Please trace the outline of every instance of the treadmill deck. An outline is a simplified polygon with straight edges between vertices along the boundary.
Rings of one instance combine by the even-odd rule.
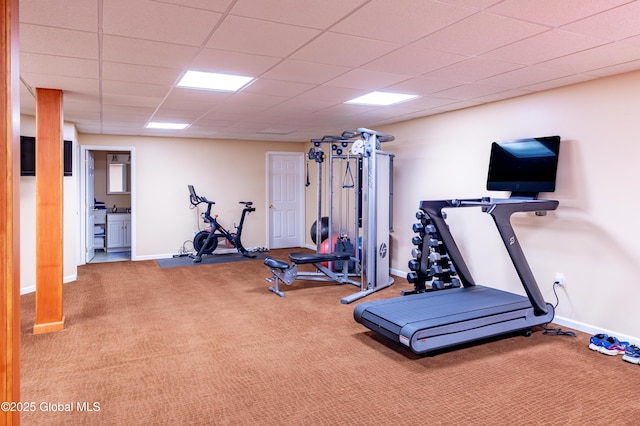
[[[476,285],[406,296],[383,300],[361,303],[354,309],[354,319],[368,328],[405,345],[418,354],[479,339],[532,327],[550,322],[554,315],[553,307],[547,304],[548,311],[545,315],[535,316],[529,299],[523,296],[487,287]]]

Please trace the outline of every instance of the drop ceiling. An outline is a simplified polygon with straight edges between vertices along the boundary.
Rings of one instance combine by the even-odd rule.
[[[259,140],[302,141],[364,127],[377,126],[473,106],[640,69],[640,0],[187,0],[20,0],[20,45],[21,113],[35,115],[35,88],[50,88],[63,90],[65,120],[75,123],[80,133]],[[187,69],[254,76],[254,82],[237,93],[192,90],[175,86]],[[414,100],[386,107],[355,105],[343,103],[374,90],[420,95]],[[149,121],[188,122],[186,130],[153,130],[144,128]]]

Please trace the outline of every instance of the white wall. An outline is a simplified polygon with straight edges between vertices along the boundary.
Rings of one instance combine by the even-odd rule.
[[[562,137],[556,192],[540,197],[560,200],[559,209],[542,218],[530,213],[513,215],[512,222],[536,278],[547,301],[556,302],[551,288],[557,272],[565,273],[567,286],[559,291],[560,302],[556,315],[567,323],[587,329],[609,330],[623,336],[640,337],[640,324],[637,320],[637,301],[640,297],[640,226],[638,222],[637,184],[640,180],[640,145],[637,113],[640,109],[640,71],[468,109],[410,121],[377,129],[395,135],[397,139],[385,147],[395,154],[395,231],[392,237],[392,267],[404,271],[411,256],[411,226],[420,200],[490,196],[503,198],[509,194],[487,192],[485,186],[491,141],[516,138],[558,135]],[[475,209],[449,209],[449,223],[477,283],[524,294],[490,216]]]
[[[233,229],[234,223],[238,223],[242,209],[238,201],[253,201],[257,210],[246,217],[242,236],[243,244],[246,248],[266,246],[266,231],[265,156],[267,151],[282,151],[299,152],[307,148],[305,144],[292,142],[241,141],[98,135],[79,134],[80,144],[84,146],[116,147],[126,146],[135,148],[136,185],[133,189],[135,193],[135,205],[131,205],[136,222],[135,236],[136,246],[133,260],[152,259],[170,256],[179,252],[184,243],[193,239],[193,231],[203,227],[200,216],[190,206],[187,185],[192,184],[200,195],[216,202],[213,212],[220,215],[219,221],[224,227]]]
[[[64,282],[74,281],[77,277],[76,246],[78,227],[78,210],[77,195],[78,191],[77,132],[74,124],[65,122],[63,128],[63,139],[73,141],[73,169],[72,176],[63,177],[63,225],[64,233],[63,242],[64,246],[63,253],[63,276]],[[36,223],[36,177],[20,176],[20,249],[21,263],[20,268],[22,293],[34,291],[36,282],[35,262],[36,239],[35,235]],[[21,136],[36,136],[36,125],[35,118],[31,116],[21,116]]]

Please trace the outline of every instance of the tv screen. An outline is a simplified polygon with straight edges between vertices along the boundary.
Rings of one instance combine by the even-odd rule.
[[[21,176],[36,176],[36,141],[35,137],[21,136],[20,139],[21,144],[20,149],[20,154]],[[63,143],[63,172],[64,176],[72,176],[72,141],[65,140]]]
[[[543,137],[513,140],[512,141],[492,142],[487,182],[487,190],[496,191],[511,191],[513,196],[523,196],[536,198],[538,192],[555,192],[555,187],[560,141],[560,136]]]

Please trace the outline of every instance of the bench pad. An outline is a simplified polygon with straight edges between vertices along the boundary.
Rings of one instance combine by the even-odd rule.
[[[316,263],[333,261],[340,260],[349,260],[351,256],[348,252],[325,253],[315,253],[295,252],[289,254],[289,259],[293,262],[297,264],[301,264]]]
[[[264,261],[265,265],[271,268],[284,269],[282,270],[287,269],[289,268],[289,264],[287,262],[269,257],[267,257]]]

